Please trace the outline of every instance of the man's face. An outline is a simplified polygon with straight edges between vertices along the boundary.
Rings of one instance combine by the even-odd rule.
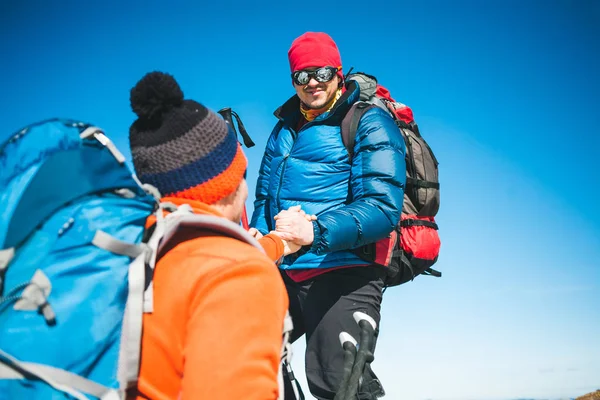
[[[333,78],[327,82],[318,82],[313,75],[306,85],[300,85],[295,82],[293,82],[294,87],[299,98],[309,109],[315,109],[317,110],[323,108],[336,94],[340,81],[339,75],[335,74]],[[314,71],[318,69],[318,67],[307,68],[303,71]]]

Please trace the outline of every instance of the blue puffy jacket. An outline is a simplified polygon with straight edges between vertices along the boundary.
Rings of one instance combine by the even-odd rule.
[[[285,269],[324,268],[353,265],[365,265],[364,261],[348,250],[387,237],[400,219],[406,175],[404,141],[393,119],[382,109],[374,108],[366,112],[359,123],[355,141],[354,155],[352,163],[341,138],[340,123],[350,107],[359,97],[359,90],[355,82],[350,81],[345,92],[331,111],[323,114],[296,131],[300,119],[299,100],[295,95],[274,113],[279,119],[268,141],[260,169],[251,225],[264,234],[275,228],[274,216],[292,206],[300,204],[306,213],[318,215],[318,220],[314,222],[315,237],[311,248],[286,257],[279,268]]]

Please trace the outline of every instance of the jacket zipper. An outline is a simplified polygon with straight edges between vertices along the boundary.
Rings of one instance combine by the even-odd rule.
[[[278,211],[282,211],[282,206],[280,196],[281,189],[283,182],[283,177],[285,172],[288,156],[289,158],[289,153],[284,156],[282,163],[283,163],[280,176],[280,181],[278,186],[277,195],[277,199]]]
[[[278,211],[282,211],[282,206],[281,201],[280,194],[284,176],[287,164],[287,160],[291,154],[293,150],[297,137],[297,133],[292,129],[290,128],[291,133],[292,131],[293,141],[292,145],[290,148],[287,154],[283,157],[282,164],[281,172],[279,182],[277,193],[277,201]]]

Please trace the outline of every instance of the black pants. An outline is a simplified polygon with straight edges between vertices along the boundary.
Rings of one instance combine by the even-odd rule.
[[[294,326],[291,338],[292,343],[306,333],[305,368],[309,389],[313,396],[321,400],[333,399],[342,379],[344,354],[339,339],[340,332],[346,331],[358,340],[360,336],[360,329],[353,318],[354,311],[361,311],[372,317],[377,323],[377,333],[379,328],[383,283],[381,270],[371,267],[355,267],[331,271],[304,282],[296,283],[282,270],[282,275],[288,291],[290,306],[290,312]],[[384,392],[369,365],[365,370],[358,399],[375,399],[375,394],[380,395]],[[286,395],[286,400],[291,398]]]

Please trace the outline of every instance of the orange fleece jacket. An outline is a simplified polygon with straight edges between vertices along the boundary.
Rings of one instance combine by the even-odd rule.
[[[270,251],[270,258],[250,245],[231,238],[198,233],[186,228],[179,233],[176,240],[158,262],[154,274],[154,312],[144,316],[141,363],[136,399],[223,399],[276,400],[279,392],[277,377],[279,370],[283,323],[288,306],[288,297],[280,275],[273,261],[281,257],[284,245],[277,236],[261,240]],[[199,213],[219,215],[214,209],[201,203],[186,201]],[[180,200],[167,198],[163,200],[181,204]]]

